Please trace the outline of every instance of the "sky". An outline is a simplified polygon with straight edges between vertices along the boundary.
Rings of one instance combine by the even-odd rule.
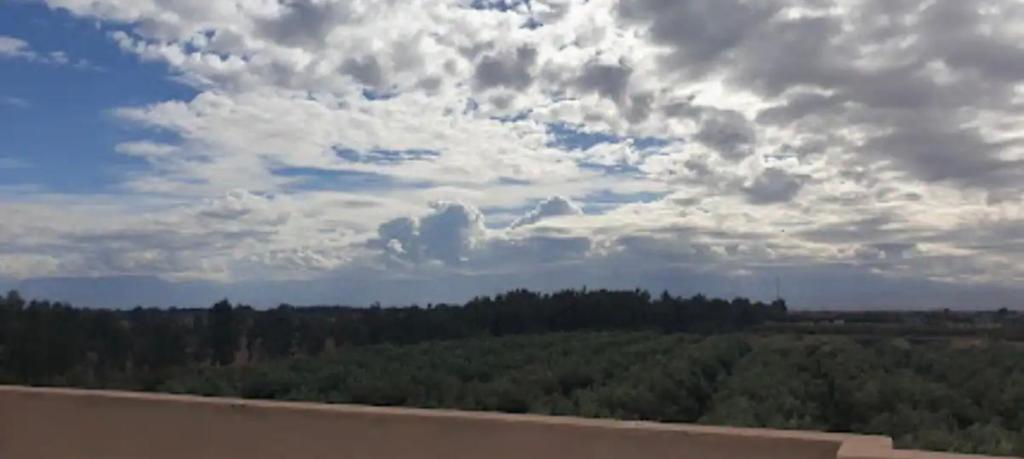
[[[88,306],[201,306],[225,296],[256,305],[452,302],[513,288],[635,288],[772,300],[777,290],[797,308],[1024,308],[1024,3],[1011,0],[70,0],[14,1],[0,3],[0,287]]]

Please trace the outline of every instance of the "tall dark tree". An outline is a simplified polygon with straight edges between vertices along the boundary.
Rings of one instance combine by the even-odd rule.
[[[229,301],[225,299],[215,304],[209,310],[209,326],[211,357],[214,363],[218,365],[228,365],[233,362],[240,345],[240,333],[233,306]]]
[[[20,310],[26,305],[25,301],[22,297],[19,292],[15,290],[12,290],[7,293],[5,297],[0,300],[0,309],[16,310]]]
[[[180,318],[168,318],[161,315],[158,311],[137,308],[131,312],[132,324],[130,339],[133,344],[131,361],[137,369],[152,373],[161,373],[173,367],[183,365],[188,361],[187,343],[188,331],[183,325]]]
[[[288,305],[280,305],[279,307],[262,313],[256,317],[248,335],[253,349],[259,352],[263,357],[276,358],[289,356],[295,347],[296,335],[296,313],[293,307]]]

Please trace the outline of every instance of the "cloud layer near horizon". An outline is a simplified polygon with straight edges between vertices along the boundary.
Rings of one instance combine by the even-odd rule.
[[[786,273],[788,285],[816,282],[810,273],[829,272],[912,289],[925,283],[984,293],[1016,288],[1024,278],[1024,6],[1014,1],[764,0],[318,1],[47,0],[48,5],[106,25],[112,43],[143,60],[165,63],[174,77],[198,89],[195,98],[116,108],[112,114],[139,134],[110,153],[141,159],[146,167],[120,175],[113,194],[9,193],[0,204],[0,278],[146,275],[176,281],[252,282],[374,278],[383,281],[464,282],[495,275],[546,286],[553,271],[574,282],[618,277],[643,286],[665,284],[655,272],[683,272],[728,283]],[[32,45],[11,38],[0,42],[0,56],[25,58]],[[839,285],[815,298],[822,303],[847,301],[858,293]],[[922,299],[900,296],[892,306],[925,306]]]

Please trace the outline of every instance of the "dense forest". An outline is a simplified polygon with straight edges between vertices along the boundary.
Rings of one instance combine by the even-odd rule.
[[[206,309],[137,309],[121,311],[74,308],[65,304],[23,300],[14,292],[0,299],[0,383],[62,385],[344,403],[450,408],[870,433],[893,436],[899,447],[1019,455],[1024,453],[1024,347],[1016,341],[984,338],[811,335],[778,330],[779,324],[804,323],[780,301],[769,304],[661,295],[655,298],[643,291],[568,290],[549,295],[519,290],[458,305],[391,308],[312,307],[259,310],[222,301]]]
[[[382,308],[280,306],[270,310],[258,310],[224,300],[206,309],[148,309],[116,310],[75,308],[68,304],[25,300],[15,291],[0,299],[0,380],[36,384],[63,384],[93,386],[127,384],[150,388],[159,383],[169,369],[189,365],[225,366],[299,355],[316,356],[329,349],[382,343],[411,344],[425,341],[571,331],[651,330],[665,332],[716,333],[738,331],[785,317],[787,310],[782,299],[767,305],[741,298],[725,301],[698,296],[686,299],[664,294],[654,300],[647,291],[583,290],[542,294],[520,289],[492,297],[478,297],[462,305],[436,305]]]

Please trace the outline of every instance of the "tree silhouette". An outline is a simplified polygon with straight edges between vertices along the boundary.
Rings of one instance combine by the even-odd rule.
[[[226,299],[213,305],[209,312],[209,327],[211,356],[214,363],[220,365],[228,365],[233,362],[239,346],[240,335],[232,304]]]

